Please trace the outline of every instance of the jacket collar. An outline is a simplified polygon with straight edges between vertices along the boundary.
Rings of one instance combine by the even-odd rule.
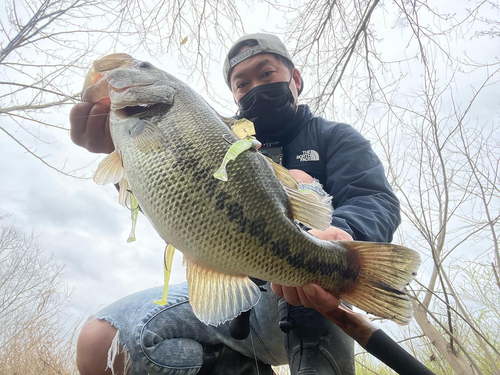
[[[286,126],[278,134],[268,137],[260,139],[258,132],[256,135],[257,139],[262,143],[267,143],[278,142],[282,145],[285,145],[291,142],[298,134],[302,129],[305,126],[312,120],[313,116],[308,106],[309,105],[299,105],[296,113],[292,121]]]

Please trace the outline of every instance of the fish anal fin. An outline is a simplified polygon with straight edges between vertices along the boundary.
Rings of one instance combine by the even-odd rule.
[[[268,158],[275,173],[275,174],[284,187],[289,197],[292,211],[292,218],[309,227],[320,230],[325,230],[330,227],[333,210],[329,197],[321,200],[318,199],[314,196],[308,194],[306,195],[299,191],[297,180],[293,177],[287,169]]]
[[[97,184],[101,185],[105,185],[111,183],[117,184],[123,177],[124,173],[122,159],[121,155],[119,151],[115,149],[112,153],[105,157],[100,163],[94,175],[94,180]]]
[[[413,314],[411,301],[404,291],[404,287],[413,279],[420,263],[420,257],[417,252],[403,246],[384,243],[361,242],[355,241],[339,241],[343,246],[348,249],[359,268],[359,275],[350,289],[341,295],[342,299],[367,312],[393,321],[401,325],[406,325],[411,321]]]
[[[167,140],[165,136],[159,127],[155,124],[149,121],[145,120],[139,120],[138,124],[135,124],[131,132],[132,139],[136,147],[143,152],[148,152],[153,150],[163,148],[165,144],[166,146]]]
[[[246,276],[242,275],[229,275],[208,269],[189,260],[185,259],[187,266],[187,278],[190,303],[194,313],[200,321],[206,324],[217,326],[241,314],[242,312],[247,311],[257,304],[261,294],[260,288]]]

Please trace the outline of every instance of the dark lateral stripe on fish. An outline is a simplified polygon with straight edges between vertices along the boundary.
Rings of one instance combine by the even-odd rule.
[[[347,280],[353,281],[358,277],[357,267],[346,267],[341,264],[325,262],[314,258],[310,258],[310,254],[306,251],[297,252],[295,255],[290,250],[290,242],[286,239],[279,239],[275,241],[270,241],[272,237],[267,228],[267,223],[265,219],[260,217],[253,219],[245,217],[243,207],[240,203],[236,202],[230,194],[224,191],[219,191],[215,196],[215,207],[219,210],[224,210],[229,221],[238,225],[241,232],[248,231],[251,235],[259,240],[261,246],[269,244],[268,248],[273,255],[286,261],[292,267],[298,269],[304,269],[312,274],[324,276],[340,274]]]
[[[297,192],[291,193],[286,190],[297,186],[287,171],[278,172],[252,148],[230,164],[228,171],[229,183],[223,183],[213,177],[230,144],[237,140],[214,111],[198,94],[170,75],[135,59],[131,64],[127,55],[111,55],[95,65],[96,69],[106,69],[115,63],[112,59],[120,60],[117,66],[126,68],[93,77],[93,70],[87,81],[97,85],[88,91],[93,98],[108,93],[112,104],[110,116],[110,133],[121,156],[121,165],[126,173],[128,186],[123,185],[122,197],[131,190],[150,220],[165,241],[176,245],[188,259],[199,259],[201,263],[191,274],[199,275],[189,282],[191,303],[198,308],[197,316],[207,317],[206,323],[217,325],[254,305],[257,301],[251,297],[250,304],[243,304],[242,294],[261,296],[258,288],[249,286],[247,276],[234,279],[231,275],[236,272],[240,275],[255,273],[254,276],[292,286],[314,281],[355,306],[406,325],[412,317],[412,303],[402,291],[414,275],[420,261],[419,253],[398,245],[349,241],[324,241],[316,240],[292,222],[296,219],[318,229],[329,226],[328,218],[317,219],[316,204],[308,205]],[[194,293],[201,284],[209,291],[220,291],[223,283],[226,287],[225,292],[207,302],[207,293]],[[106,172],[106,164],[100,165],[98,176]],[[231,303],[235,309],[225,311],[225,306]],[[98,78],[104,78],[107,82],[98,83]],[[109,87],[127,89],[117,91]]]
[[[311,257],[309,251],[301,251],[294,254],[290,251],[290,244],[288,239],[278,239],[280,240],[270,242],[269,251],[275,256],[286,261],[293,269],[304,269],[311,274],[319,276],[328,276],[341,275],[346,280],[355,281],[358,275],[358,273],[355,267],[346,267],[340,263],[332,262],[327,262]]]

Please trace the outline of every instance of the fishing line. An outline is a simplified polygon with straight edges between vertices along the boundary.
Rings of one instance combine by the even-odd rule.
[[[250,337],[253,351],[254,355],[255,362],[257,371],[257,375],[260,375],[258,363],[258,361],[256,357],[256,354],[253,339],[253,333],[251,330],[250,335]]]

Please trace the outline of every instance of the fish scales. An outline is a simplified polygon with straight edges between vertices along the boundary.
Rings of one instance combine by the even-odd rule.
[[[237,140],[220,118],[210,107],[197,105],[201,99],[189,90],[180,89],[175,100],[186,104],[179,106],[167,107],[163,116],[149,119],[159,126],[167,141],[166,149],[144,153],[137,149],[126,133],[126,128],[117,126],[111,128],[112,136],[123,155],[124,166],[135,196],[164,240],[179,249],[191,259],[208,265],[226,273],[248,273],[252,276],[292,286],[301,285],[313,280],[330,289],[339,287],[340,280],[330,277],[337,274],[341,264],[346,264],[345,255],[320,247],[314,237],[305,235],[293,222],[286,193],[263,157],[256,152],[250,152],[240,155],[228,168],[229,182],[221,182],[212,176],[230,145],[226,140],[233,142]],[[228,223],[226,227],[221,230],[221,223]],[[255,192],[266,192],[257,197]]]
[[[210,293],[220,285],[227,297],[238,289],[253,288],[237,277],[225,279],[227,275],[246,275],[288,286],[300,286],[310,282],[315,282],[355,305],[401,323],[407,323],[411,315],[411,303],[401,290],[411,278],[419,262],[419,257],[414,251],[397,245],[321,240],[304,231],[295,222],[290,196],[268,160],[254,149],[246,150],[227,166],[228,181],[217,180],[214,175],[232,144],[239,141],[219,115],[191,88],[174,77],[146,63],[131,58],[123,63],[113,60],[113,70],[100,72],[105,83],[100,81],[88,87],[84,93],[84,99],[91,101],[101,100],[107,84],[111,101],[110,132],[122,164],[123,174],[142,210],[165,241],[181,251],[188,263],[188,280],[193,310],[208,324],[218,324],[251,307],[258,299],[255,290],[248,292],[250,302],[243,307],[235,303],[234,312],[224,312],[224,301],[205,303],[199,293]],[[204,312],[206,305],[221,305],[217,311]],[[138,110],[137,105],[151,105]],[[96,82],[92,76],[87,81]],[[199,284],[196,278],[204,278]]]

